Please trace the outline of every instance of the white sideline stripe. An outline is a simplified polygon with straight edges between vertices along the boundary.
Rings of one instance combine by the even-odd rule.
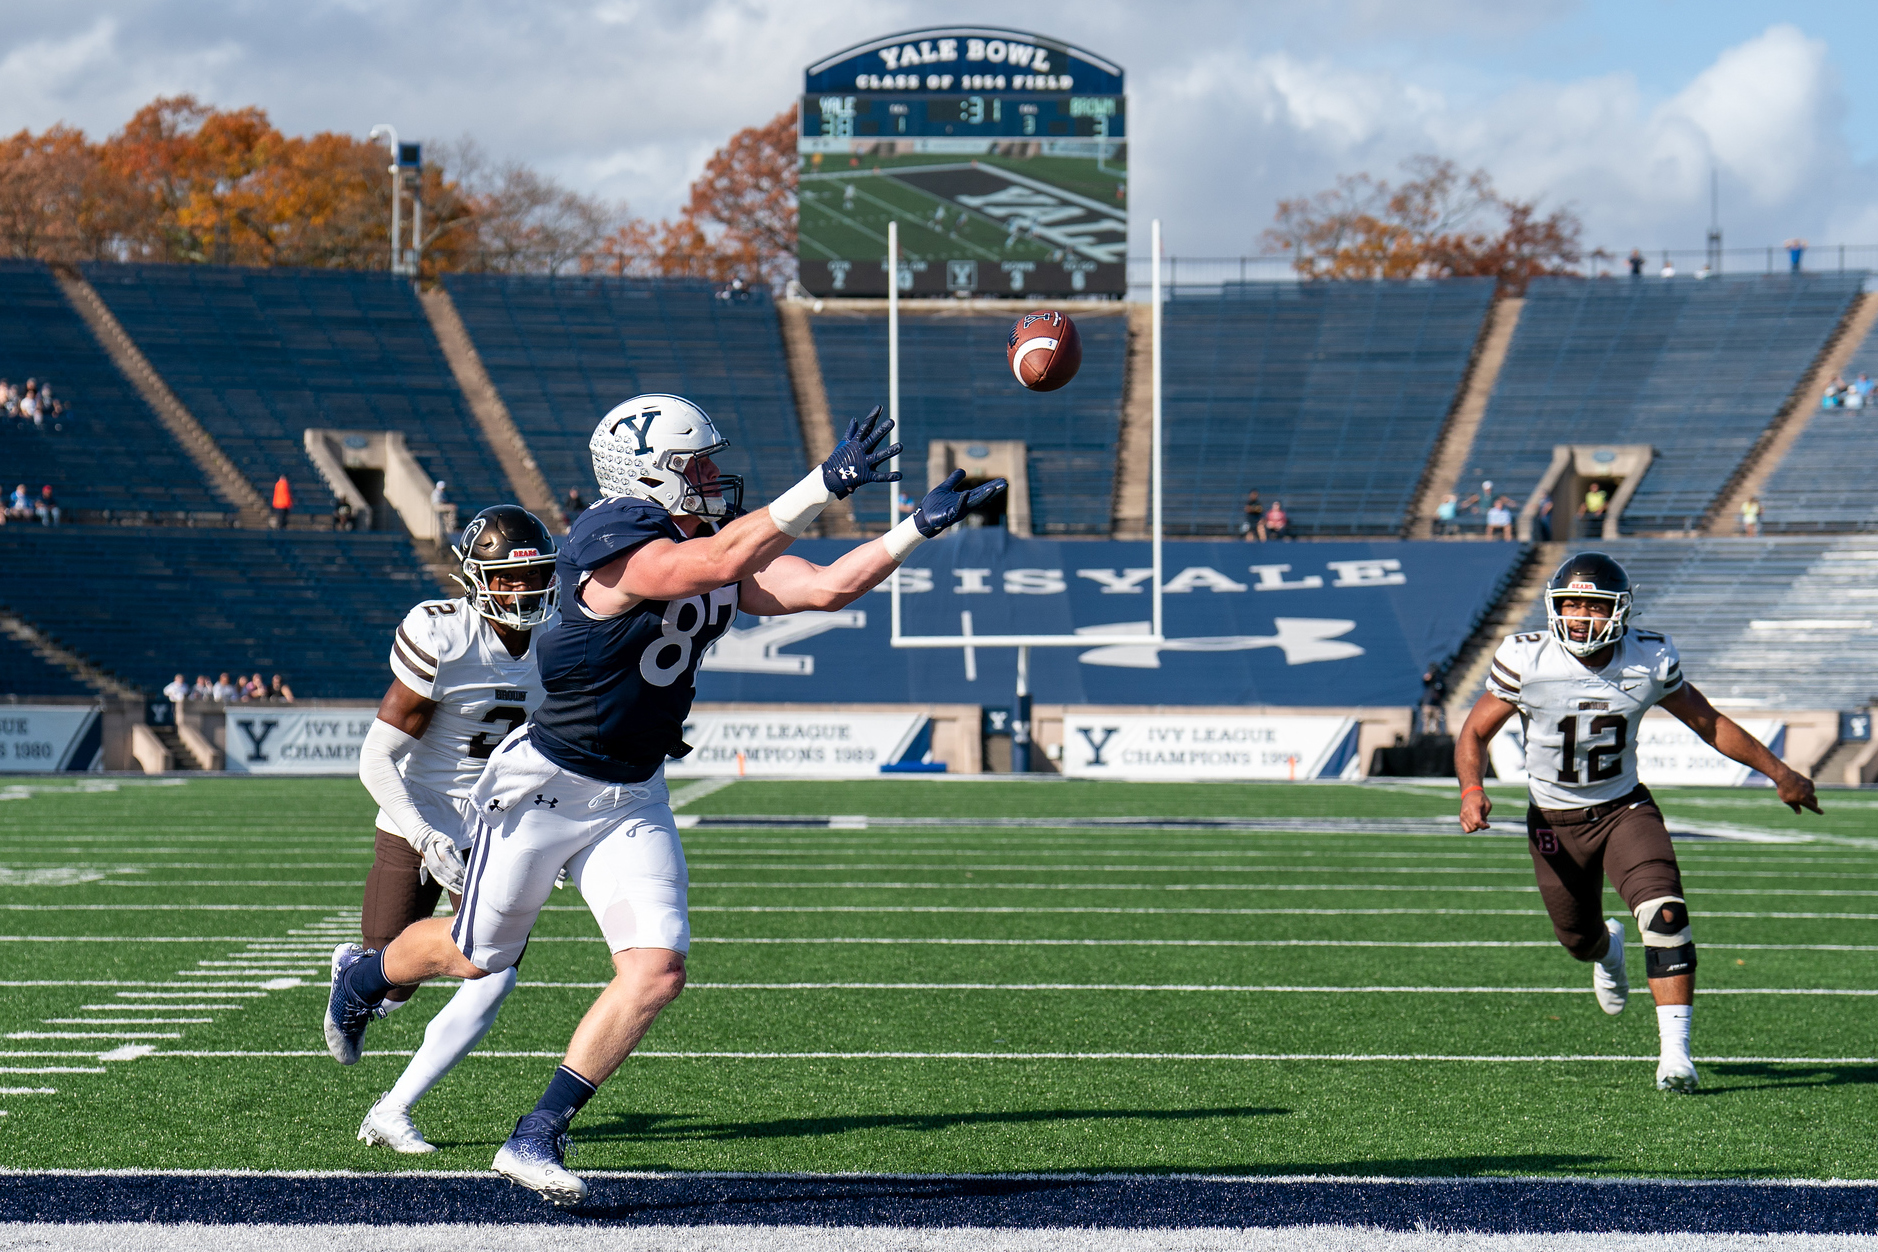
[[[35,1094],[48,1095],[57,1094],[57,1089],[49,1087],[0,1087],[0,1095],[31,1095]]]
[[[270,880],[106,880],[94,885],[159,888],[229,887],[238,888],[282,887],[357,887],[357,882],[334,881]]]
[[[0,935],[0,942],[26,943],[31,942],[81,942],[138,943],[231,943],[258,944],[266,941],[246,936],[111,936],[89,935],[56,936],[52,935]],[[314,951],[316,948],[283,947],[282,952]]]
[[[1541,911],[1527,909],[1357,908],[1189,908],[1054,906],[767,905],[690,905],[691,913],[771,913],[802,914],[877,913],[998,915],[1056,915],[1237,916],[1501,916],[1537,918]],[[1702,910],[1702,918],[1833,920],[1878,921],[1878,913],[1759,912]],[[542,912],[591,912],[583,906],[546,906]]]
[[[1558,946],[1555,940],[1471,940],[1403,941],[1323,939],[1279,939],[1257,940],[1223,939],[1064,939],[1058,938],[1024,939],[897,937],[872,938],[846,937],[803,937],[769,938],[705,936],[693,938],[694,943],[765,945],[904,945],[957,946],[1222,947],[1231,948],[1298,947],[1424,949],[1454,948],[1459,943],[1488,943],[1497,948],[1550,948]],[[1726,950],[1878,952],[1878,945],[1800,944],[1744,944],[1704,942],[1701,947]],[[536,937],[531,942],[594,942],[596,936],[582,937]]]
[[[100,1074],[108,1072],[104,1067],[43,1066],[37,1067],[10,1067],[0,1066],[0,1074],[42,1074],[65,1073]]]
[[[1164,865],[1149,863],[1118,865],[1057,864],[905,863],[832,862],[823,864],[803,863],[740,863],[714,864],[703,861],[688,862],[692,870],[934,870],[1024,872],[1155,872],[1178,873],[1205,872],[1238,874],[1253,873],[1322,873],[1329,869],[1371,874],[1526,875],[1533,872],[1530,864],[1506,868],[1438,866],[1434,867],[1343,865],[1321,863],[1301,866],[1275,865],[1226,866]],[[1873,878],[1871,874],[1851,874],[1832,877]]]
[[[994,1052],[877,1050],[835,1051],[639,1050],[631,1054],[641,1059],[854,1060],[1139,1061],[1501,1063],[1655,1062],[1656,1055],[1584,1054],[1530,1054],[1192,1053],[1158,1052]],[[331,1059],[327,1050],[263,1051],[228,1050],[214,1051],[156,1049],[147,1058],[218,1059]],[[1708,1064],[1878,1065],[1878,1057],[1737,1056],[1704,1055],[1692,1059]],[[552,1059],[565,1057],[565,1051],[506,1051],[477,1049],[468,1055],[484,1059]],[[411,1057],[413,1050],[367,1050],[365,1057]],[[487,1177],[486,1170],[474,1176]]]
[[[223,990],[227,988],[264,987],[264,983],[249,981],[232,981],[210,984],[197,984],[169,981],[115,980],[12,980],[0,982],[0,987],[105,987],[186,988],[188,990],[171,994],[216,998],[222,996],[250,997],[264,995],[264,991]]]
[[[161,1024],[211,1024],[215,1019],[207,1017],[135,1018],[81,1018],[63,1018],[41,1019],[42,1024],[51,1025],[138,1025]],[[115,1008],[137,1006],[109,1006]]]
[[[328,912],[347,905],[278,904],[212,904],[190,905],[163,904],[23,904],[0,903],[0,911],[65,912],[102,911],[115,912],[138,911],[182,911],[197,912],[220,911],[255,911]]]
[[[143,1005],[119,1003],[99,1004],[85,1004],[78,1006],[81,1010],[113,1011],[127,1011],[146,1010],[156,1012],[187,1010],[216,1010],[231,1011],[245,1008],[245,1005],[227,1002],[214,1003],[162,1004]]]
[[[1440,884],[1424,885],[1346,883],[1332,884],[1222,884],[1010,883],[972,882],[936,883],[847,881],[796,882],[720,881],[689,884],[692,889],[947,890],[1138,891],[1334,892],[1447,893],[1538,894],[1537,886],[1484,886]],[[1701,896],[1720,895],[1850,897],[1878,897],[1878,890],[1826,889],[1791,890],[1774,888],[1701,888]]]
[[[5,1038],[12,1040],[56,1039],[182,1039],[182,1032],[133,1032],[117,1031],[95,1032],[46,1032],[18,1031],[6,1033]]]
[[[1389,985],[1359,986],[1313,985],[1070,983],[906,982],[820,981],[784,982],[693,982],[685,984],[689,990],[926,990],[1210,993],[1393,994],[1584,994],[1584,987],[1439,986]],[[1745,995],[1878,997],[1878,989],[1784,988],[1702,988],[1702,996]],[[518,986],[553,989],[598,989],[612,985],[607,982],[571,982],[521,981]]]

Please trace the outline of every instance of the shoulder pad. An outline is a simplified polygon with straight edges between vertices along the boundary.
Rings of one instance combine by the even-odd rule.
[[[667,538],[680,542],[686,537],[663,507],[654,502],[631,497],[613,497],[595,504],[576,518],[561,549],[561,557],[583,572],[597,569],[630,549],[655,538]]]
[[[463,652],[466,641],[473,635],[477,617],[465,599],[424,600],[411,609],[397,629],[396,638],[405,650],[431,670]]]

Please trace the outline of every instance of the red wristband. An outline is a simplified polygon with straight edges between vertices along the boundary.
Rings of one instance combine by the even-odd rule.
[[[1462,789],[1461,796],[1464,798],[1466,794],[1472,791],[1479,790],[1484,793],[1484,786],[1478,785],[1473,785]]]

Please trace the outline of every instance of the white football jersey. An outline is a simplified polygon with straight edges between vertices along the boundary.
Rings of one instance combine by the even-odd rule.
[[[1630,627],[1620,639],[1607,666],[1592,671],[1546,631],[1507,636],[1494,655],[1486,688],[1495,697],[1515,705],[1521,714],[1529,788],[1533,803],[1543,809],[1564,810],[1588,807],[1620,799],[1638,787],[1635,739],[1644,713],[1684,684],[1674,643],[1661,633]]]
[[[542,633],[555,625],[553,620],[531,632],[529,649],[519,658],[512,657],[489,622],[473,610],[466,598],[422,602],[413,608],[395,632],[389,663],[399,682],[437,705],[425,734],[398,764],[415,801],[424,790],[456,802],[466,800],[498,744],[532,715],[544,699],[535,646]]]

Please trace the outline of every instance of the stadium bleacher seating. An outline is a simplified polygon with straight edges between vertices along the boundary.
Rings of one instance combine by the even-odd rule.
[[[1106,534],[1110,530],[1127,348],[1126,320],[1120,316],[1078,316],[1076,322],[1083,345],[1083,364],[1073,384],[1052,393],[1026,392],[1010,374],[1005,357],[1012,317],[1005,315],[903,313],[900,320],[901,426],[895,435],[907,448],[909,493],[916,499],[926,490],[924,463],[929,440],[1020,439],[1027,443],[1033,534]],[[848,420],[887,400],[887,348],[885,314],[840,311],[814,315],[813,334],[837,435]],[[881,502],[873,510],[884,522],[887,507]]]
[[[1467,478],[1455,488],[1464,494],[1480,476],[1522,504],[1543,475],[1557,443],[1650,444],[1657,455],[1622,518],[1625,531],[1682,530],[1695,525],[1814,360],[1865,280],[1862,272],[1691,279],[1538,279],[1532,284],[1503,369],[1469,456]],[[1557,516],[1571,516],[1579,502],[1557,501]]]
[[[719,285],[698,279],[449,275],[444,283],[492,380],[557,498],[574,486],[590,501],[596,496],[588,444],[596,423],[609,409],[638,393],[665,392],[686,396],[706,410],[731,445],[716,461],[725,472],[744,475],[746,507],[761,506],[806,473],[800,429],[776,311],[767,291],[749,290],[736,299],[718,298]]]
[[[1393,534],[1401,531],[1425,465],[1461,383],[1494,292],[1492,280],[1225,284],[1220,293],[1170,299],[1163,316],[1164,478],[1166,527],[1173,534],[1236,534],[1247,490],[1257,488],[1265,505],[1283,502],[1295,535]]]
[[[1669,634],[1678,646],[1685,673],[1704,694],[1745,717],[1756,708],[1850,710],[1869,706],[1878,692],[1878,551],[1858,538],[1636,538],[1606,541],[1598,546],[1624,564],[1636,590],[1634,622]],[[1537,600],[1518,629],[1545,630],[1544,604]]]
[[[63,509],[208,513],[233,513],[232,508],[212,493],[188,457],[117,368],[59,288],[49,268],[37,261],[0,260],[0,377],[21,387],[30,378],[50,382],[67,409],[59,430],[0,415],[0,479],[7,493],[23,481],[35,496],[43,485],[52,485]]]
[[[289,476],[297,513],[326,513],[333,497],[304,452],[303,431],[308,427],[403,431],[410,451],[430,475],[445,480],[461,517],[513,497],[499,463],[482,438],[409,282],[384,273],[181,265],[87,264],[82,271],[150,362],[267,502],[280,473]]]
[[[1874,439],[1874,426],[1878,426],[1878,407],[1819,409],[1771,476],[1760,495],[1763,533],[1852,532],[1878,530],[1878,439]],[[1878,332],[1873,333],[1858,347],[1844,372],[1849,381],[1861,373],[1878,377]]]
[[[0,695],[49,697],[93,696],[92,690],[68,671],[35,655],[29,646],[8,635],[0,634]]]
[[[180,670],[190,675],[240,671],[283,674],[299,698],[376,698],[387,683],[386,656],[391,632],[414,603],[440,594],[425,575],[409,538],[400,534],[338,534],[298,531],[9,526],[0,529],[0,553],[9,573],[0,583],[0,605],[99,667],[149,692],[156,692]]]

